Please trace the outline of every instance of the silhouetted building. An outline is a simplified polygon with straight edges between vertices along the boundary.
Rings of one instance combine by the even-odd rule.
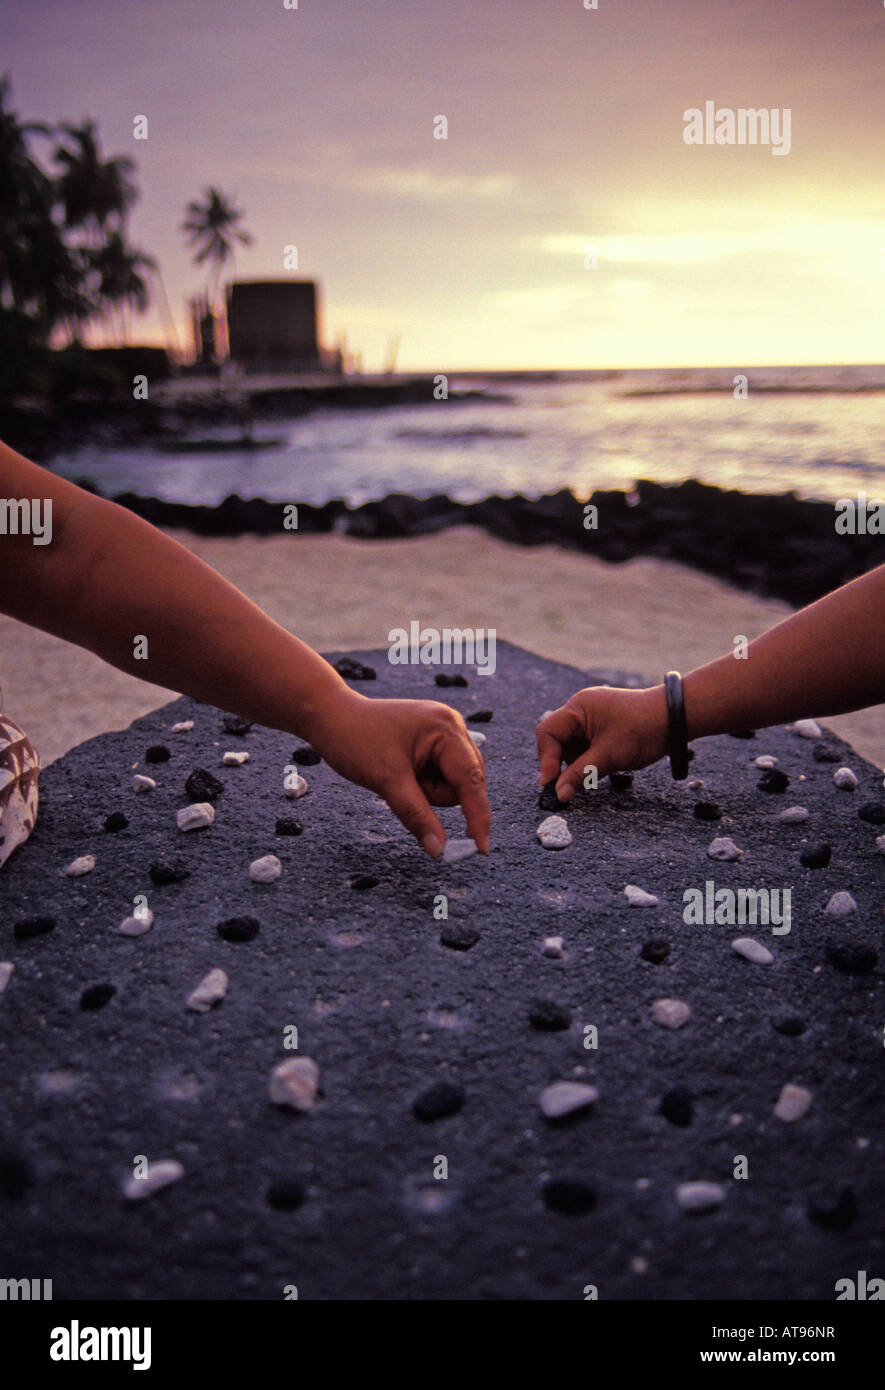
[[[293,372],[322,370],[324,363],[318,340],[317,313],[317,287],[314,281],[285,279],[261,281],[236,281],[229,285],[227,298],[229,357],[247,371]]]

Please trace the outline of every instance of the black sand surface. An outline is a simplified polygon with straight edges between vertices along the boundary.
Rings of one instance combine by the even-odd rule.
[[[53,1279],[54,1298],[263,1298],[368,1298],[581,1299],[591,1283],[602,1298],[833,1298],[837,1278],[885,1275],[883,861],[874,843],[885,828],[859,816],[861,805],[883,806],[882,774],[828,735],[836,763],[814,757],[815,744],[783,729],[698,742],[691,773],[706,785],[674,784],[663,762],[618,791],[604,783],[565,812],[574,842],[560,853],[541,848],[533,721],[588,681],[586,675],[499,643],[497,674],[440,690],[427,667],[390,667],[383,652],[358,654],[378,671],[365,694],[441,698],[465,713],[492,710],[482,729],[495,818],[492,855],[446,866],[426,860],[381,802],[321,765],[301,764],[310,792],[295,802],[283,796],[283,776],[299,741],[275,731],[224,732],[221,712],[185,699],[75,749],[42,774],[39,824],[0,875],[0,958],[16,965],[0,1004],[0,1274]],[[792,889],[792,930],[685,924],[682,893],[710,879],[718,886]],[[308,1114],[273,1106],[266,1090],[273,1065],[292,1056],[311,1056],[320,1067],[320,1098]],[[211,828],[182,834],[175,824],[189,774],[202,767],[223,782]],[[596,1106],[556,1127],[540,1114],[539,1093],[556,1080],[584,1080],[599,1089]],[[185,1177],[142,1201],[127,1202],[121,1189],[137,1155],[180,1161]],[[186,996],[213,966],[228,972],[228,997],[202,1016],[185,1007]],[[719,1182],[726,1192],[717,1209],[689,1215],[674,1199],[678,1183]],[[806,1087],[814,1097],[805,1117],[787,1124],[772,1113],[785,1083]],[[692,1017],[676,1032],[652,1022],[651,1003],[664,997],[686,1000]],[[115,930],[143,892],[156,915],[152,931],[130,939]],[[783,793],[759,789],[756,755],[774,754],[791,783]],[[733,937],[750,935],[773,951],[773,965],[752,965],[729,949]],[[249,862],[270,852],[282,860],[282,878],[266,886],[249,881]],[[745,853],[738,863],[713,862],[706,849],[714,835],[731,836]],[[190,876],[160,886],[148,871],[155,860],[182,861]],[[851,892],[858,911],[840,919],[823,912],[835,891]],[[858,791],[837,790],[831,776],[841,761],[858,773]],[[659,907],[628,907],[626,883],[659,895]],[[88,852],[98,861],[91,875],[65,877],[67,863]],[[157,778],[156,790],[136,796],[129,786],[135,769]],[[782,824],[778,812],[798,803],[811,811],[805,824]],[[802,850],[830,845],[825,867],[803,867]],[[565,959],[542,955],[543,937],[564,937]],[[253,917],[260,929],[225,934],[218,925]],[[251,753],[245,767],[221,767],[227,749]],[[721,820],[696,818],[697,801],[717,803]],[[449,922],[433,919],[434,896],[448,895]],[[164,744],[172,756],[145,767],[146,749]],[[442,812],[452,837],[464,834],[459,814]],[[284,1029],[297,1027],[299,1052],[285,1050]],[[585,1049],[586,1024],[598,1029],[598,1048]],[[736,1155],[746,1156],[748,1178],[734,1179]],[[190,717],[195,729],[172,735],[169,725]]]

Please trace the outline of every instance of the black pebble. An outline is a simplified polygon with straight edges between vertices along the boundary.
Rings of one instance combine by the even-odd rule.
[[[164,885],[185,880],[190,875],[190,871],[180,859],[170,861],[161,859],[151,863],[149,873],[152,881],[158,885]]]
[[[188,777],[185,784],[185,791],[192,801],[201,803],[214,800],[224,791],[224,783],[207,770],[197,767]]]
[[[776,1031],[786,1036],[793,1037],[801,1036],[806,1030],[807,1026],[803,1019],[797,1015],[785,1014],[779,1016],[772,1021],[772,1025]]]
[[[45,934],[53,930],[57,924],[52,916],[36,916],[19,920],[14,925],[14,936],[16,940],[21,941],[28,940]]]
[[[433,1085],[422,1093],[413,1103],[412,1110],[416,1118],[425,1121],[431,1121],[453,1115],[461,1109],[465,1101],[465,1094],[461,1086],[448,1082],[442,1081]]]
[[[709,801],[700,801],[695,804],[693,812],[694,816],[701,821],[712,822],[721,819],[721,810],[717,804]]]
[[[128,818],[121,812],[117,811],[108,815],[104,822],[104,830],[108,832],[115,832],[126,828],[128,824]]]
[[[672,950],[671,942],[663,938],[653,938],[644,943],[640,952],[642,958],[652,963],[660,964],[669,956]]]
[[[830,862],[832,851],[831,846],[824,843],[804,847],[800,854],[800,861],[803,866],[810,868],[825,868]]]
[[[481,710],[466,714],[466,722],[471,723],[488,723],[492,721],[493,717],[493,711],[487,710]]]
[[[374,668],[364,664],[354,658],[344,657],[334,663],[334,670],[345,679],[352,681],[362,681],[375,680],[377,674]]]
[[[292,756],[294,763],[300,766],[314,766],[322,762],[321,755],[308,745],[304,745],[295,749]]]
[[[861,805],[858,811],[859,818],[868,823],[875,825],[885,825],[885,802],[868,802]]]
[[[629,789],[633,784],[633,774],[629,771],[618,771],[609,775],[609,783],[612,789],[620,791]]]
[[[273,1209],[279,1211],[289,1211],[296,1210],[304,1203],[306,1195],[303,1185],[297,1181],[290,1180],[272,1182],[267,1190],[266,1197],[268,1205]]]
[[[20,1155],[10,1152],[4,1152],[0,1157],[0,1190],[4,1197],[15,1200],[20,1198],[34,1184],[34,1176],[32,1168],[28,1161]]]
[[[249,732],[252,727],[252,722],[240,716],[229,714],[224,716],[223,721],[223,731],[236,736],[244,736]]]
[[[680,1086],[672,1089],[665,1094],[660,1103],[659,1110],[661,1114],[673,1124],[680,1127],[686,1127],[691,1124],[693,1117],[693,1103],[690,1091],[686,1088]]]
[[[807,1212],[810,1220],[822,1228],[832,1230],[846,1230],[853,1222],[857,1214],[857,1204],[852,1188],[844,1187],[835,1192],[823,1192],[811,1196],[807,1204]]]
[[[449,675],[445,673],[437,673],[435,677],[435,684],[439,687],[468,687],[468,680],[461,674]]]
[[[829,942],[826,948],[828,959],[841,973],[852,975],[867,975],[872,973],[878,961],[878,954],[874,946],[864,943],[852,944]]]
[[[789,785],[789,777],[783,772],[776,768],[771,768],[764,771],[758,783],[759,789],[772,793],[783,793]]]
[[[737,730],[730,733],[731,737],[739,739],[750,739],[755,738],[756,735],[755,730]]]
[[[116,993],[116,988],[108,983],[102,983],[87,988],[80,997],[80,1010],[97,1010],[103,1008]]]
[[[256,919],[249,917],[228,919],[218,924],[217,929],[219,935],[226,941],[238,943],[250,941],[257,935],[260,929],[260,924]]]
[[[534,1001],[529,1014],[529,1020],[532,1026],[542,1031],[563,1031],[569,1028],[571,1020],[571,1015],[569,1009],[550,998],[539,998]]]
[[[364,874],[353,877],[349,881],[350,888],[356,891],[366,891],[378,886],[379,880],[376,876],[369,874]]]
[[[303,825],[297,818],[291,817],[285,817],[277,819],[275,829],[277,835],[286,836],[293,836],[301,834],[303,829]]]
[[[543,1197],[546,1207],[559,1213],[572,1215],[587,1213],[596,1207],[597,1195],[594,1189],[586,1183],[572,1179],[563,1178],[551,1180],[543,1185]]]
[[[549,812],[559,811],[565,808],[568,803],[560,801],[556,794],[555,789],[557,779],[554,778],[544,786],[539,796],[538,805],[540,809]]]
[[[171,756],[170,750],[165,745],[152,745],[146,750],[145,757],[145,762],[154,764],[168,761]]]
[[[839,750],[830,745],[820,742],[816,742],[813,748],[813,757],[815,761],[829,763],[838,763],[842,761],[842,755]]]
[[[481,934],[479,930],[467,924],[458,922],[450,922],[443,929],[440,935],[440,940],[443,945],[458,950],[470,950],[480,939]]]

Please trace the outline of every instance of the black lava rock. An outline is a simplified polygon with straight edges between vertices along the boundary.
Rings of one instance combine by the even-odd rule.
[[[19,920],[14,925],[14,936],[17,941],[25,941],[51,932],[57,926],[54,918],[50,916],[35,916]]]
[[[487,710],[481,710],[466,714],[466,722],[471,723],[488,723],[492,721],[493,717],[493,711]]]
[[[369,874],[363,874],[351,878],[349,881],[350,888],[356,891],[367,891],[379,885],[379,880],[376,876]]]
[[[783,772],[775,767],[764,770],[758,784],[759,789],[771,793],[783,793],[789,785],[790,778]]]
[[[716,803],[708,801],[700,801],[695,804],[693,811],[694,817],[702,821],[709,822],[718,821],[721,817],[721,811],[719,807]]]
[[[529,1015],[529,1020],[532,1026],[543,1031],[563,1031],[569,1028],[571,1021],[571,1013],[567,1007],[550,998],[540,997],[533,1002]]]
[[[560,801],[555,791],[556,780],[555,778],[545,784],[539,796],[538,805],[541,810],[548,812],[557,812],[562,810],[566,807],[568,803]]]
[[[786,1036],[795,1037],[801,1036],[807,1030],[807,1026],[803,1019],[797,1015],[783,1014],[772,1020],[773,1029]]]
[[[235,736],[243,737],[252,729],[252,721],[248,720],[243,717],[231,714],[223,716],[223,731]]]
[[[352,681],[368,681],[377,679],[377,673],[375,669],[355,659],[348,657],[342,657],[334,663],[334,670],[345,679]]]
[[[867,975],[872,973],[878,961],[878,952],[870,943],[848,943],[829,941],[826,948],[827,956],[831,963],[842,973],[850,975]]]
[[[611,789],[619,791],[626,790],[632,787],[633,783],[633,773],[629,771],[619,771],[610,774],[608,779]]]
[[[207,770],[197,767],[188,777],[185,784],[185,791],[192,801],[201,803],[215,800],[224,790],[224,783]]]
[[[800,863],[807,868],[824,868],[830,863],[832,852],[831,845],[824,843],[806,846],[800,853]]]
[[[885,824],[885,802],[866,802],[859,807],[858,812],[860,819],[868,823],[879,826]]]
[[[691,1124],[694,1112],[693,1107],[693,1100],[690,1092],[687,1088],[679,1086],[673,1088],[665,1094],[660,1103],[659,1110],[661,1114],[673,1124],[679,1127],[686,1127]]]
[[[568,1215],[577,1215],[587,1213],[595,1208],[597,1201],[597,1194],[593,1187],[583,1181],[567,1178],[552,1179],[545,1183],[542,1190],[544,1203],[551,1210]]]
[[[88,1011],[102,1009],[115,995],[117,989],[111,983],[102,983],[87,988],[80,997],[80,1009]]]
[[[417,1119],[428,1122],[447,1117],[459,1112],[466,1100],[463,1088],[459,1085],[441,1080],[425,1090],[413,1103],[412,1111]]]
[[[181,859],[170,860],[160,859],[151,863],[149,870],[151,880],[158,885],[165,885],[183,881],[189,877],[190,871]]]
[[[834,1191],[824,1191],[814,1194],[809,1198],[806,1209],[810,1220],[825,1230],[845,1230],[853,1224],[857,1214],[857,1203],[852,1189],[847,1186]]]
[[[815,761],[828,763],[840,763],[842,760],[842,755],[838,749],[824,742],[816,742],[813,748],[813,758]]]
[[[302,1206],[306,1198],[306,1193],[302,1184],[294,1180],[282,1180],[271,1183],[267,1190],[266,1197],[268,1205],[273,1209],[279,1211],[293,1211]]]
[[[730,736],[737,739],[741,739],[745,740],[755,738],[756,734],[756,730],[737,730],[735,731],[731,731]]]
[[[440,935],[440,940],[443,945],[456,950],[470,950],[480,939],[481,934],[479,930],[465,923],[455,922],[449,922],[443,929]]]
[[[0,1154],[0,1192],[8,1199],[19,1200],[34,1183],[34,1173],[31,1164],[22,1155],[7,1151]]]
[[[108,815],[104,821],[104,830],[107,832],[116,832],[126,828],[128,825],[128,818],[121,812],[117,811]]]
[[[645,942],[641,948],[640,953],[643,959],[655,964],[660,964],[671,954],[672,946],[670,942],[663,938],[653,938]]]
[[[314,766],[322,762],[321,755],[314,749],[308,745],[304,745],[295,749],[292,756],[293,762],[300,766]]]
[[[165,762],[169,760],[171,756],[169,748],[164,745],[152,745],[146,751],[144,760],[148,763],[155,764]]]
[[[224,921],[218,924],[217,929],[218,934],[226,941],[234,943],[248,942],[255,938],[260,929],[260,923],[252,917],[235,917]]]
[[[449,675],[445,673],[437,673],[435,676],[435,684],[439,687],[443,688],[454,687],[465,687],[469,684],[467,679],[462,674]]]
[[[276,820],[275,829],[276,834],[282,836],[295,836],[301,834],[303,830],[303,825],[296,817],[281,817]]]

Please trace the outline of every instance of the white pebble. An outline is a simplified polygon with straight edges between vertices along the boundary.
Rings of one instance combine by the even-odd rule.
[[[833,776],[833,780],[836,786],[840,788],[853,791],[857,789],[858,783],[857,777],[851,769],[846,767],[841,767],[834,772]]]
[[[773,963],[774,956],[765,946],[751,938],[744,937],[733,940],[731,944],[732,950],[750,962],[764,965]]]
[[[819,725],[816,721],[809,719],[805,719],[794,722],[793,729],[795,733],[804,738],[809,739],[816,739],[822,737],[822,731]]]
[[[209,803],[192,803],[177,812],[177,824],[179,829],[186,832],[210,826],[214,822],[215,814],[213,806]]]
[[[151,790],[155,788],[157,784],[155,780],[149,776],[141,774],[134,774],[132,781],[132,790],[137,793],[143,793]]]
[[[857,911],[857,903],[849,892],[842,890],[833,894],[826,906],[825,912],[832,916],[842,917]]]
[[[132,937],[142,935],[152,928],[154,920],[154,914],[149,907],[137,909],[135,913],[124,919],[118,929],[121,934]]]
[[[296,799],[304,796],[308,790],[308,785],[306,781],[300,774],[294,773],[289,773],[284,780],[284,791],[286,796],[291,799]]]
[[[632,907],[653,907],[658,905],[659,899],[654,895],[633,884],[627,884],[623,891],[628,903]]]
[[[201,1013],[209,1012],[213,1005],[225,997],[229,983],[227,974],[221,968],[213,968],[195,988],[187,998],[187,1007]]]
[[[148,1170],[144,1177],[128,1176],[123,1185],[124,1194],[130,1201],[141,1200],[177,1181],[185,1174],[181,1164],[175,1160],[160,1160],[147,1165]]]
[[[545,937],[542,944],[542,953],[545,957],[561,959],[565,956],[564,941],[563,937],[558,936]]]
[[[805,1088],[788,1082],[783,1087],[774,1109],[775,1116],[784,1122],[789,1123],[799,1120],[806,1114],[812,1102],[812,1093]]]
[[[598,1093],[595,1087],[584,1083],[565,1081],[560,1081],[547,1086],[541,1093],[539,1100],[541,1112],[547,1119],[556,1119],[585,1110],[598,1100]]]
[[[67,867],[65,871],[66,875],[71,876],[81,876],[89,873],[94,870],[96,861],[94,855],[85,855],[74,859]]]
[[[274,1067],[269,1082],[268,1092],[271,1101],[276,1104],[287,1105],[299,1111],[305,1112],[313,1108],[316,1100],[319,1078],[319,1069],[315,1061],[307,1056],[285,1060]]]
[[[539,841],[544,848],[554,850],[565,848],[572,843],[572,836],[564,819],[557,815],[550,815],[537,828],[536,834]]]
[[[10,962],[0,962],[0,994],[3,993],[8,985],[14,971],[14,963]]]
[[[718,861],[735,861],[742,858],[743,851],[737,847],[731,837],[717,837],[712,840],[707,851],[708,856]]]
[[[249,752],[245,751],[226,751],[222,757],[222,764],[226,766],[240,766],[246,763],[250,758]]]
[[[474,839],[465,839],[447,840],[440,858],[443,863],[452,864],[473,856],[477,853],[477,846]]]
[[[655,1001],[652,1007],[652,1016],[655,1023],[672,1030],[680,1029],[687,1021],[691,1013],[690,1005],[679,999],[664,998]]]
[[[487,742],[487,736],[480,731],[468,730],[469,736],[477,747],[481,747]]]
[[[779,820],[783,822],[792,824],[804,822],[809,818],[809,812],[807,808],[799,805],[787,808],[780,812],[779,816]]]
[[[274,881],[280,877],[282,870],[282,863],[275,855],[269,854],[252,862],[249,869],[249,876],[255,882],[265,883]]]
[[[876,837],[876,845],[879,853],[885,855],[885,835]]]
[[[775,767],[778,761],[777,757],[770,755],[759,755],[754,760],[755,766],[761,769],[771,769]]]
[[[170,733],[188,732],[194,728],[194,720],[187,720],[175,723],[170,729]]]
[[[703,1181],[682,1183],[678,1185],[675,1192],[677,1202],[683,1210],[690,1212],[704,1212],[718,1207],[723,1201],[725,1197],[725,1190],[720,1184]]]

